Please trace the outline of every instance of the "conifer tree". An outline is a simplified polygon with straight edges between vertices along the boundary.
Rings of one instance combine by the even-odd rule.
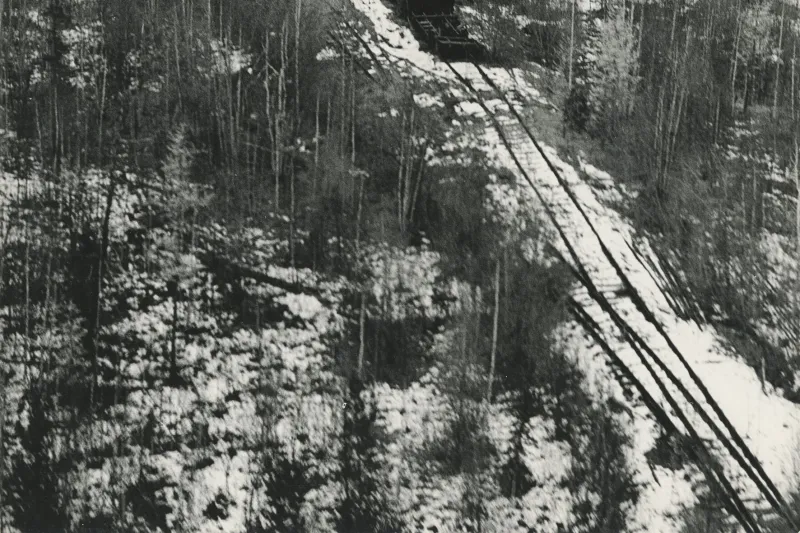
[[[56,410],[52,388],[46,386],[42,380],[37,380],[31,384],[27,400],[29,417],[20,435],[21,454],[16,456],[12,469],[6,480],[6,488],[16,525],[24,533],[36,533],[44,531],[68,531],[70,526],[64,499],[63,479],[59,472],[56,429],[52,418]]]
[[[353,377],[350,382],[342,435],[342,445],[340,454],[341,468],[340,473],[344,494],[338,510],[337,530],[341,533],[394,533],[402,530],[402,524],[399,517],[395,515],[381,485],[379,456],[380,444],[377,439],[375,424],[376,412],[374,407],[367,404],[363,397],[363,386],[359,378]]]
[[[261,444],[264,448],[260,453],[262,461],[260,474],[265,488],[264,494],[266,498],[265,505],[248,518],[247,533],[295,533],[307,531],[302,512],[306,494],[320,482],[309,471],[310,457],[303,449],[296,453],[295,449],[287,452],[276,438],[271,437]]]
[[[624,531],[629,515],[637,501],[639,492],[634,480],[634,475],[627,461],[627,449],[630,444],[629,439],[622,431],[608,405],[602,404],[585,411],[580,430],[581,437],[573,440],[572,449],[573,461],[569,477],[570,481],[570,489],[575,495],[576,501],[574,517],[571,531],[578,533],[607,533]]]

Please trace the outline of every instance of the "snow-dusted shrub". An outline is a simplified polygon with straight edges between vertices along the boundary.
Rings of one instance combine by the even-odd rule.
[[[567,126],[576,131],[585,131],[589,125],[591,117],[591,110],[589,102],[589,87],[584,83],[576,83],[573,87],[568,95],[564,105],[564,120]]]
[[[368,394],[358,378],[352,378],[350,382],[349,393],[341,436],[340,469],[338,480],[342,487],[342,497],[337,510],[337,530],[342,531],[369,531],[377,533],[398,533],[403,530],[403,519],[391,494],[392,490],[386,481],[386,465],[384,464],[385,446],[380,439],[382,435],[376,424],[378,415],[374,396]]]
[[[401,320],[410,316],[418,316],[432,318],[442,315],[444,311],[438,303],[436,297],[437,286],[442,277],[440,264],[441,256],[427,246],[399,249],[383,245],[369,247],[365,261],[370,274],[370,295],[375,307],[369,310],[369,315],[378,315],[391,320]]]
[[[476,309],[462,311],[453,321],[449,349],[442,364],[443,371],[440,377],[440,386],[449,406],[443,431],[437,432],[436,436],[429,442],[427,452],[446,476],[463,474],[478,475],[490,465],[496,456],[495,446],[488,434],[488,407],[481,401],[485,394],[486,377],[483,368],[483,357],[487,342],[485,333],[480,326],[480,312]]]
[[[491,170],[482,166],[483,162],[472,165],[455,165],[439,168],[430,195],[429,208],[425,214],[425,223],[423,227],[433,246],[444,258],[440,268],[446,274],[471,283],[480,282],[491,273],[502,236],[498,222],[503,219],[485,211],[488,206],[496,208],[500,205],[492,200],[493,194],[499,189],[491,187]],[[500,199],[518,203],[516,199],[500,194]]]
[[[584,411],[585,418],[573,421],[583,426],[574,433],[572,444],[572,465],[570,471],[569,482],[574,500],[574,513],[569,530],[575,532],[624,531],[637,502],[639,489],[634,479],[635,475],[628,463],[628,452],[631,442],[608,405],[601,404]]]

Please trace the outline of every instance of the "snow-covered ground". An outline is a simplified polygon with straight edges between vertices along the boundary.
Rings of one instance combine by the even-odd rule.
[[[631,249],[636,232],[629,222],[601,201],[590,184],[582,182],[577,170],[559,158],[555,150],[544,147],[548,157],[564,176],[598,233],[635,288],[753,452],[784,495],[795,480],[796,444],[800,431],[800,408],[767,388],[766,394],[756,373],[735,354],[728,352],[716,331],[676,317],[650,271],[637,258]],[[564,348],[574,356],[599,389],[608,390],[629,405],[631,414],[626,424],[634,432],[636,445],[631,458],[645,487],[631,531],[661,533],[678,531],[677,513],[696,502],[691,485],[700,475],[692,465],[676,471],[648,465],[645,454],[652,448],[659,430],[642,403],[625,401],[620,386],[613,380],[597,347],[575,328],[564,328]],[[503,118],[505,134],[513,138],[524,169],[546,196],[546,202],[555,209],[559,223],[565,227],[581,262],[621,315],[626,318],[709,412],[715,423],[720,424],[698,392],[682,364],[627,297],[616,294],[621,284],[608,260],[604,257],[598,240],[530,142],[509,117],[503,117],[505,108],[497,99],[489,107]],[[478,105],[466,97],[466,91],[445,64],[421,48],[409,29],[395,22],[391,10],[380,0],[353,0],[354,5],[371,20],[378,38],[368,40],[405,77],[438,85],[451,96],[461,95],[460,112],[476,124],[485,124],[482,130],[454,135],[448,151],[462,147],[480,147],[490,158],[516,175],[520,184],[525,181]],[[605,337],[669,413],[669,408],[633,351],[626,348],[614,327],[584,291],[577,289],[575,295],[603,327]],[[543,98],[521,70],[485,69],[514,103],[525,105]],[[506,193],[524,196],[497,203],[513,207],[508,212],[510,225],[520,220],[519,205],[538,205],[529,187],[508,188]],[[744,497],[758,497],[757,491],[744,480],[730,457],[723,454],[721,460]],[[458,62],[453,66],[485,95],[492,93],[471,64]],[[587,164],[581,169],[608,188],[610,176]],[[692,411],[689,422],[698,427],[702,437],[712,437],[710,430]],[[567,255],[560,242],[554,242]]]

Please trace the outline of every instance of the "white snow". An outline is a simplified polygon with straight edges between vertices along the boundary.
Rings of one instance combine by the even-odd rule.
[[[210,44],[212,55],[214,61],[213,68],[214,73],[219,74],[228,75],[237,73],[251,64],[252,60],[251,54],[243,52],[240,48],[220,40],[212,39]]]
[[[485,114],[481,106],[477,102],[466,101],[460,102],[456,105],[456,111],[459,115],[464,116],[484,116]]]
[[[430,94],[426,93],[418,93],[413,96],[414,101],[418,106],[423,108],[434,107],[438,107],[443,108],[444,106],[440,98]]]
[[[337,59],[339,57],[339,53],[335,50],[330,47],[324,47],[316,56],[316,61],[325,61]]]

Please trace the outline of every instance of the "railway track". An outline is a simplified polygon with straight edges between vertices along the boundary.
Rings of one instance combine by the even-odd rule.
[[[682,453],[694,460],[701,475],[694,483],[705,486],[728,513],[729,523],[748,533],[798,531],[798,522],[776,486],[656,316],[650,309],[632,281],[640,276],[657,276],[653,265],[647,265],[624,238],[591,213],[577,196],[574,188],[581,184],[569,182],[551,161],[514,105],[481,66],[474,62],[459,63],[461,70],[445,59],[441,61],[481,107],[491,123],[496,139],[487,139],[504,146],[520,177],[531,187],[559,237],[559,242],[552,243],[552,252],[571,269],[578,283],[569,297],[569,309],[575,319],[607,356],[614,375],[628,395],[642,402],[668,434],[681,435],[680,442],[688,443]],[[506,111],[492,111],[487,104],[486,93],[504,102]],[[391,60],[381,47],[380,53],[391,64]]]
[[[782,520],[794,531],[798,529],[795,519],[782,496],[757,459],[630,280],[633,273],[620,266],[641,264],[636,256],[616,257],[607,241],[616,234],[598,231],[598,223],[580,202],[568,182],[550,160],[518,112],[481,66],[473,63],[485,86],[491,87],[508,108],[508,113],[501,115],[491,112],[479,90],[451,64],[447,63],[452,72],[470,91],[492,122],[500,143],[504,145],[521,175],[532,188],[562,241],[554,247],[556,255],[571,268],[580,285],[572,292],[569,304],[573,315],[603,349],[618,370],[617,375],[623,387],[636,393],[668,432],[681,432],[693,448],[685,451],[693,456],[709,487],[732,517],[748,532],[758,533]],[[612,247],[618,253],[625,248],[618,245]]]

